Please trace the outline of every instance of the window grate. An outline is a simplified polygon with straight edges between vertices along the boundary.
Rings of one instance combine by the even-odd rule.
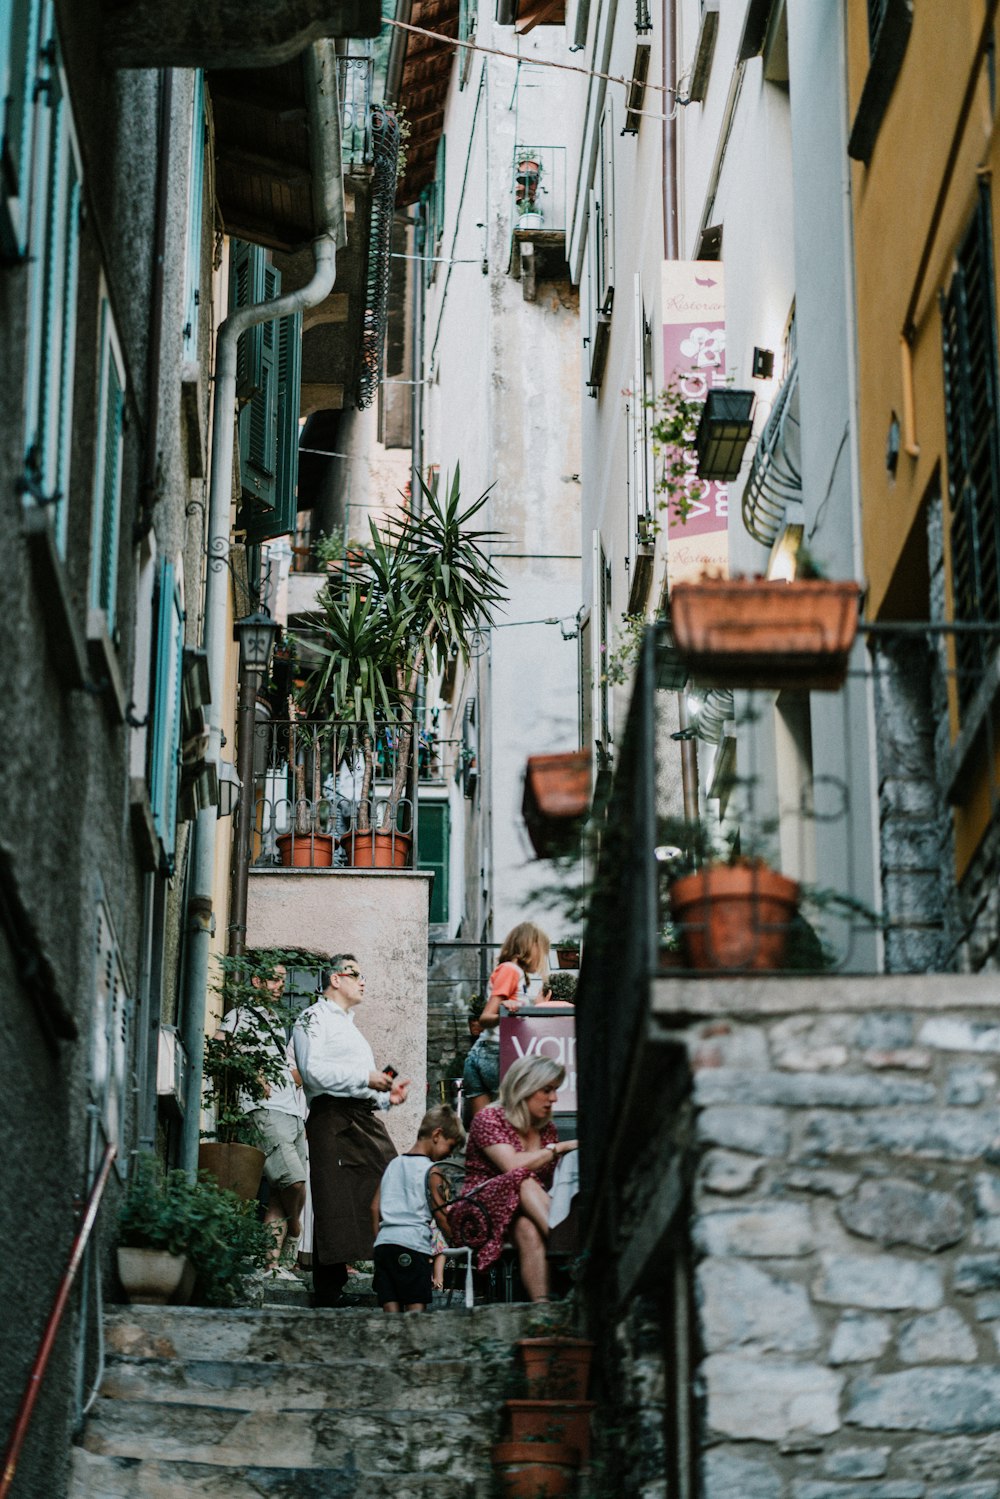
[[[1000,434],[996,412],[999,392],[990,192],[984,182],[974,218],[959,249],[956,268],[950,288],[942,300],[945,389],[946,445],[949,495],[953,618],[960,623],[1000,624]],[[959,713],[969,705],[987,663],[988,640],[973,633],[958,633],[955,643]]]

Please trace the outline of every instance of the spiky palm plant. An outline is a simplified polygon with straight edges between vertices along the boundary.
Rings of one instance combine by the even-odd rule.
[[[357,570],[332,578],[311,621],[310,650],[320,658],[304,690],[301,703],[311,717],[353,722],[360,726],[364,769],[357,830],[369,832],[376,717],[398,725],[395,770],[388,811],[391,827],[405,789],[419,682],[428,669],[442,669],[455,654],[468,664],[475,632],[491,624],[494,611],[508,596],[486,547],[499,533],[468,529],[468,523],[487,503],[488,491],[463,509],[461,495],[459,467],[442,495],[421,481],[423,513],[390,518],[382,528],[370,520],[371,537]],[[352,747],[346,740],[334,746],[335,762]]]

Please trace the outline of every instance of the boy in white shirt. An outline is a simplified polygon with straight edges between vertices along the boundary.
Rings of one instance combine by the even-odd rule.
[[[451,1107],[441,1104],[424,1114],[414,1147],[388,1164],[372,1203],[373,1228],[376,1232],[373,1255],[375,1268],[373,1288],[384,1312],[426,1311],[432,1300],[432,1265],[436,1248],[430,1196],[440,1197],[440,1173],[435,1172],[435,1163],[445,1159],[464,1140],[465,1132],[460,1120]]]

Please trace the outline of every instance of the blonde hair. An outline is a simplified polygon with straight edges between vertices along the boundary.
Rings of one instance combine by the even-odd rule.
[[[533,956],[537,952],[539,963],[539,970],[543,978],[547,976],[548,970],[547,958],[550,946],[550,940],[544,931],[534,923],[524,922],[516,926],[506,937],[499,953],[498,963],[514,961],[527,973]]]
[[[550,1057],[533,1055],[520,1058],[509,1067],[500,1084],[499,1103],[508,1121],[516,1131],[524,1135],[531,1127],[531,1120],[527,1106],[527,1099],[541,1088],[552,1086],[561,1086],[566,1074],[563,1066]]]
[[[428,1110],[422,1118],[418,1131],[418,1140],[429,1138],[439,1129],[448,1141],[462,1142],[465,1137],[465,1130],[462,1122],[453,1108],[446,1104],[439,1104]]]

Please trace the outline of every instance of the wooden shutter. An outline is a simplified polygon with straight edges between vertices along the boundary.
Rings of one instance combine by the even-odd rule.
[[[610,313],[613,304],[615,284],[614,184],[614,139],[612,102],[609,97],[602,117],[600,135],[600,186],[598,196],[600,208],[600,226],[601,278],[598,290],[600,310]]]
[[[248,518],[261,507],[273,512],[275,507],[277,460],[277,391],[278,321],[271,319],[259,325],[260,338],[260,356],[255,390],[240,413],[239,424],[242,490]],[[281,275],[273,266],[265,265],[263,275],[263,301],[274,300],[280,293]]]
[[[230,285],[230,309],[252,305],[264,299],[265,289],[265,254],[262,247],[234,239],[231,244]],[[250,399],[259,386],[263,325],[257,324],[245,331],[239,338],[237,356],[237,398],[242,402]]]
[[[173,870],[180,758],[180,735],[183,656],[183,611],[173,563],[163,560],[160,568],[156,609],[156,638],[154,644],[153,712],[150,741],[150,796],[154,825],[162,845],[165,863],[169,872]]]
[[[446,801],[420,801],[418,825],[418,868],[432,870],[435,876],[432,890],[429,917],[430,923],[447,923],[449,908],[449,866],[450,808]]]
[[[29,182],[35,109],[34,90],[38,60],[40,0],[10,0],[0,8],[0,182],[0,251],[5,258],[15,259],[23,255],[28,243]]]
[[[123,445],[124,383],[121,364],[113,329],[110,306],[105,297],[101,308],[97,457],[95,473],[90,607],[104,611],[109,636],[114,634],[119,548]]]
[[[248,513],[246,520],[247,542],[252,544],[266,539],[294,533],[297,522],[297,490],[301,368],[302,315],[298,313],[275,321],[276,358],[275,363],[275,477],[273,509]]]
[[[203,71],[197,70],[195,74],[189,171],[188,226],[186,253],[185,288],[185,306],[183,332],[183,357],[185,361],[197,360],[202,246],[205,140],[204,89]]]
[[[952,611],[955,620],[968,623],[1000,623],[1000,435],[998,431],[998,373],[995,286],[992,241],[991,199],[988,184],[982,183],[977,210],[959,250],[955,274],[942,306],[945,384],[946,444],[950,513]],[[989,653],[983,637],[971,634],[956,636],[957,692],[960,712],[974,695]]]
[[[97,903],[94,960],[95,964],[92,1045],[89,1091],[106,1143],[115,1143],[118,1149],[116,1166],[122,1179],[127,1174],[126,1121],[132,1058],[132,1005],[118,944],[105,900],[101,898]]]

